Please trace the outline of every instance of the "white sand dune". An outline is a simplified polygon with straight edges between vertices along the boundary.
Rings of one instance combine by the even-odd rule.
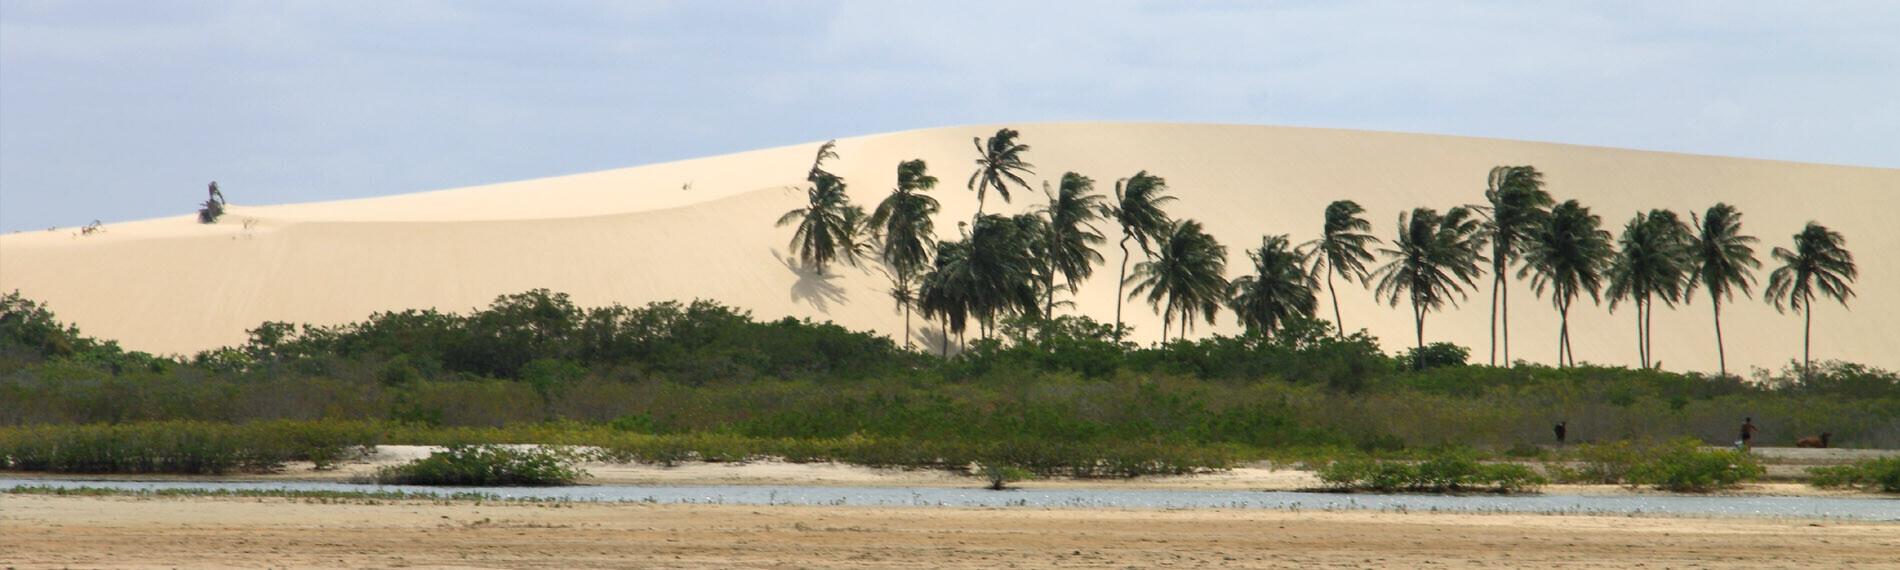
[[[773,227],[775,218],[804,201],[801,185],[816,143],[702,159],[502,184],[378,198],[276,206],[243,206],[243,188],[226,189],[239,202],[219,225],[202,225],[185,216],[109,225],[102,234],[81,237],[73,228],[0,236],[0,288],[41,300],[88,333],[140,350],[177,354],[243,342],[246,330],[268,320],[330,324],[358,320],[375,311],[430,307],[461,311],[485,305],[497,295],[541,287],[569,293],[585,305],[707,298],[751,310],[763,318],[795,315],[898,335],[903,319],[886,296],[887,280],[876,270],[837,269],[824,277],[788,262],[790,229]],[[1093,177],[1102,191],[1142,168],[1166,178],[1179,198],[1171,213],[1199,220],[1230,249],[1230,277],[1247,269],[1245,252],[1265,234],[1289,233],[1301,242],[1317,233],[1325,204],[1346,197],[1366,205],[1378,236],[1390,238],[1400,211],[1416,206],[1443,208],[1480,201],[1487,169],[1500,164],[1536,164],[1559,199],[1580,198],[1614,230],[1641,208],[1671,208],[1685,215],[1722,200],[1740,207],[1763,260],[1810,219],[1844,233],[1863,270],[1851,308],[1822,304],[1814,317],[1815,356],[1900,369],[1900,235],[1889,216],[1900,203],[1900,170],[1807,164],[1459,137],[1259,126],[1076,123],[1017,125],[1040,178],[1054,180],[1069,169]],[[847,178],[853,200],[870,208],[891,189],[897,162],[922,157],[943,181],[935,194],[944,204],[938,232],[950,235],[975,209],[974,195],[962,186],[973,167],[972,137],[992,134],[997,125],[922,130],[840,139],[832,170]],[[1730,370],[1780,366],[1801,355],[1800,319],[1750,298],[1724,308]],[[1713,370],[1717,360],[1708,298],[1700,294],[1693,303],[1654,315],[1657,357],[1669,369]],[[1611,364],[1635,363],[1634,314],[1586,305],[1572,312],[1573,336],[1580,360]],[[1522,282],[1512,282],[1513,357],[1550,363],[1555,357],[1557,315]],[[1394,351],[1412,343],[1409,312],[1375,302],[1370,292],[1350,284],[1340,291],[1347,328],[1367,328]],[[1472,347],[1478,362],[1488,353],[1488,284],[1481,284],[1460,309],[1429,316],[1426,337]],[[1082,289],[1074,309],[1106,321],[1114,315],[1115,228],[1104,225],[1109,263]],[[1146,304],[1130,302],[1126,311],[1141,343],[1157,338],[1160,320]],[[1014,205],[990,198],[991,212],[1022,212],[1042,200],[1039,189],[1016,193]],[[1236,331],[1231,313],[1198,333]],[[919,320],[910,334],[920,339],[935,327]],[[199,198],[195,189],[180,189],[180,204]]]

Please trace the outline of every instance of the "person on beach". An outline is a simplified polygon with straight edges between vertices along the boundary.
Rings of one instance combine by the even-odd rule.
[[[1746,417],[1740,429],[1740,437],[1741,449],[1746,452],[1751,447],[1753,435],[1760,429],[1752,422],[1752,417]]]
[[[1567,434],[1567,421],[1561,421],[1554,425],[1554,433],[1557,444],[1561,446],[1565,443]]]

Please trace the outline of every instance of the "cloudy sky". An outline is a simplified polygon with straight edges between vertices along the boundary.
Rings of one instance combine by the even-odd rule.
[[[588,171],[877,132],[956,124],[1066,120],[1181,121],[1316,126],[1466,135],[1900,168],[1900,2],[1632,2],[1626,3],[1228,2],[485,2],[400,0],[381,2],[51,2],[0,0],[0,232],[181,214],[191,211],[207,180],[218,180],[236,203],[265,204],[390,194]]]

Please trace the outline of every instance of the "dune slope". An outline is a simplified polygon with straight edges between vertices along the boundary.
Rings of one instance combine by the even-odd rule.
[[[497,295],[542,287],[570,293],[584,305],[706,298],[753,310],[759,317],[799,316],[897,335],[906,334],[879,270],[840,268],[821,276],[790,261],[790,229],[772,226],[778,215],[803,203],[803,179],[816,143],[679,162],[502,184],[368,199],[274,206],[234,205],[219,225],[200,225],[190,216],[114,224],[89,237],[70,229],[0,236],[0,286],[42,301],[90,335],[119,340],[130,349],[183,354],[244,341],[245,331],[266,320],[325,323],[359,320],[374,311],[432,307],[460,311],[484,305]],[[1079,123],[1018,125],[1039,179],[1054,180],[1069,169],[1093,177],[1102,192],[1142,168],[1166,178],[1178,198],[1172,214],[1199,220],[1230,249],[1229,277],[1247,270],[1246,253],[1265,234],[1291,233],[1296,244],[1318,233],[1325,204],[1346,197],[1366,205],[1377,236],[1391,238],[1399,211],[1420,205],[1442,209],[1481,201],[1487,169],[1500,164],[1536,164],[1557,199],[1582,199],[1613,232],[1640,209],[1671,208],[1684,215],[1726,201],[1744,211],[1744,230],[1761,238],[1761,260],[1812,219],[1844,233],[1863,270],[1851,308],[1820,304],[1814,318],[1815,356],[1900,368],[1895,339],[1900,339],[1900,236],[1881,215],[1900,205],[1900,170],[1820,165],[1459,137],[1256,126]],[[841,139],[831,170],[846,178],[853,200],[869,208],[891,190],[898,161],[922,157],[943,181],[933,194],[944,204],[938,231],[950,236],[975,210],[975,196],[962,185],[974,167],[970,138],[994,133],[996,125],[921,130]],[[1730,369],[1778,368],[1801,354],[1801,320],[1754,299],[1741,299],[1723,308]],[[1656,357],[1669,369],[1714,370],[1715,344],[1708,298],[1700,294],[1692,302],[1654,315]],[[1572,311],[1573,341],[1581,361],[1633,365],[1636,357],[1634,314],[1586,305]],[[1556,355],[1556,312],[1523,281],[1512,282],[1512,357],[1550,363]],[[1409,312],[1381,304],[1364,287],[1341,282],[1345,326],[1367,329],[1397,351],[1414,341]],[[1425,340],[1457,342],[1487,360],[1489,285],[1482,281],[1460,308],[1428,317]],[[1081,290],[1072,309],[1105,321],[1113,318],[1118,229],[1103,224],[1108,262]],[[1161,321],[1144,302],[1125,308],[1139,343],[1157,339]],[[991,197],[988,212],[1019,213],[1041,202],[1040,190],[1016,191],[1013,205]],[[1197,334],[1237,331],[1230,313]],[[936,326],[916,319],[912,339],[936,338]]]

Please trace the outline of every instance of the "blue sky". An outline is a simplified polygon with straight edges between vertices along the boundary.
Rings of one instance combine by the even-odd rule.
[[[1064,120],[1182,121],[1317,126],[1467,135],[1900,168],[1900,2],[1429,3],[1425,2],[479,2],[48,2],[0,0],[0,232],[188,213],[208,180],[217,179],[236,203],[264,204],[391,194],[604,169],[860,134],[954,124]]]

